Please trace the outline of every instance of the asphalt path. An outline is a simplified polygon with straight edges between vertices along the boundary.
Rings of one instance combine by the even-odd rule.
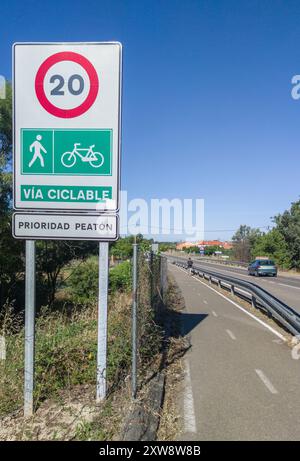
[[[182,328],[184,334],[190,334],[191,348],[185,357],[186,377],[182,390],[182,397],[181,401],[184,429],[180,440],[300,440],[300,362],[292,357],[292,351],[280,333],[251,314],[236,302],[217,292],[213,286],[206,285],[201,279],[187,275],[186,271],[169,263],[169,270],[174,276],[182,292],[186,306],[186,312],[182,314]],[[294,351],[294,357],[298,357],[300,353]]]

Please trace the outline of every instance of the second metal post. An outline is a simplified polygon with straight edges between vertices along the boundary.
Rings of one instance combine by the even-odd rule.
[[[96,399],[98,403],[106,398],[106,379],[107,357],[107,315],[108,293],[109,256],[109,242],[99,242],[99,284],[98,307],[98,337],[97,360],[97,384]]]
[[[35,268],[35,240],[27,240],[26,245],[25,281],[25,356],[24,379],[24,418],[29,417],[33,415],[33,401],[34,379],[34,359],[35,337]]]
[[[136,399],[137,387],[137,306],[138,302],[137,297],[138,299],[137,288],[138,284],[137,283],[137,276],[138,268],[137,270],[138,262],[138,244],[134,243],[133,246],[133,292],[132,315],[132,398]]]

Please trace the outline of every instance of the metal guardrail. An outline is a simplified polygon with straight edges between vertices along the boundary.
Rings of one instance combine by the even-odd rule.
[[[237,266],[247,268],[249,265],[249,263],[241,261],[227,259],[223,259],[215,257],[202,256],[198,254],[192,253],[188,254],[188,252],[185,257],[183,256],[177,256],[170,254],[170,256],[177,258],[188,259],[188,257],[193,257],[194,260],[212,263],[213,264],[227,265],[232,266]]]
[[[207,262],[214,264],[226,265],[233,266],[237,266],[247,268],[249,265],[249,263],[244,262],[240,261],[221,259],[219,259],[215,258],[215,259],[207,257],[203,257],[198,255],[197,254],[194,258],[196,257],[198,261],[202,261]]]
[[[217,284],[220,288],[224,288],[231,291],[231,293],[240,297],[250,302],[253,307],[264,310],[270,318],[274,318],[291,333],[294,335],[299,335],[300,331],[300,314],[280,300],[264,289],[256,284],[248,281],[227,275],[215,272],[194,264],[192,269],[192,273],[206,279],[211,283]],[[187,264],[174,257],[169,257],[168,259],[173,261],[173,263],[180,267],[187,269]]]

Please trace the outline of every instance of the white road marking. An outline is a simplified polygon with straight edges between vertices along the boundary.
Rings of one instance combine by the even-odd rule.
[[[273,328],[251,313],[249,312],[245,309],[232,300],[228,298],[221,293],[220,293],[216,290],[203,282],[194,277],[194,279],[206,286],[206,287],[210,289],[229,302],[234,305],[239,309],[262,325],[278,337],[283,341],[286,342],[286,338]]]
[[[212,311],[212,313],[214,317],[218,317],[217,313],[214,311]]]
[[[283,286],[291,288],[294,288],[299,290],[300,288],[300,287],[298,287],[291,285],[286,284],[278,282],[277,284]]]
[[[207,300],[203,299],[203,303],[207,305],[208,304]]]
[[[256,369],[255,370],[255,371],[261,380],[270,392],[270,393],[274,394],[278,394],[278,392],[277,390],[263,372],[262,370]]]
[[[236,340],[236,338],[232,331],[228,329],[226,329],[226,331],[232,340]]]
[[[280,339],[275,339],[271,341],[273,342],[281,345],[282,343],[283,345],[283,341]]]
[[[209,289],[213,291],[220,296],[235,306],[253,319],[255,320],[278,337],[283,341],[286,342],[286,338],[273,328],[242,307],[235,302],[231,299],[228,298],[224,295],[216,290],[212,287],[203,282],[197,278],[193,276],[193,279],[197,281],[205,286]],[[183,269],[176,266],[175,267],[181,270],[185,273],[187,272],[183,270]]]
[[[185,379],[184,407],[184,426],[185,432],[190,433],[197,433],[195,413],[194,406],[194,401],[192,387],[190,369],[190,367],[188,359],[185,359],[185,370],[186,374]]]

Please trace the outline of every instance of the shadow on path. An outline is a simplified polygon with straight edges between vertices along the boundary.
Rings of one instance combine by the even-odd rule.
[[[209,314],[203,314],[183,313],[179,313],[180,317],[179,319],[181,323],[181,335],[184,336],[188,335],[191,331],[199,325],[208,315]]]

